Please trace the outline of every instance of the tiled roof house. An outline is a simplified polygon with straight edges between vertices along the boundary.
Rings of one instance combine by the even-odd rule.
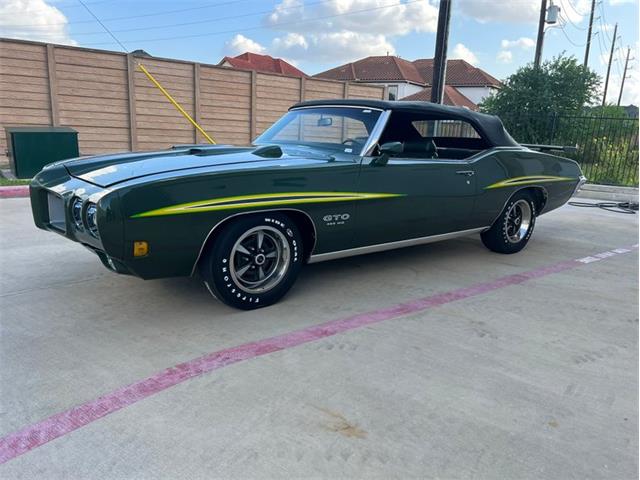
[[[289,63],[279,58],[275,58],[268,55],[257,54],[249,52],[233,57],[225,56],[217,65],[247,70],[253,70],[264,73],[273,73],[297,77],[308,77],[308,75]]]
[[[433,59],[419,59],[412,62],[395,56],[372,56],[319,73],[315,77],[363,83],[382,84],[388,87],[389,99],[423,100],[428,101],[430,97],[431,86],[433,71]],[[446,85],[444,103],[451,105],[462,106],[472,109],[477,109],[477,104],[501,86],[500,82],[493,76],[461,59],[450,59],[447,63]]]

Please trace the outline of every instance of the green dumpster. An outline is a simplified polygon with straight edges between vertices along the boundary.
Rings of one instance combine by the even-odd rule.
[[[13,174],[18,178],[32,178],[47,164],[60,160],[71,158],[79,156],[77,131],[68,127],[5,127],[7,142],[7,153]]]

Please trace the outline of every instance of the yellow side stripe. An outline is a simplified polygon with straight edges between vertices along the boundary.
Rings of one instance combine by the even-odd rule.
[[[136,218],[204,212],[257,207],[275,206],[297,204],[354,201],[390,198],[405,196],[404,194],[380,193],[334,192],[296,192],[288,193],[250,195],[227,197],[187,203],[166,207],[133,215],[131,218]]]
[[[515,177],[503,180],[488,186],[484,189],[491,189],[522,185],[538,183],[557,182],[576,181],[577,179],[569,177],[549,176],[540,175],[536,176],[527,176]]]

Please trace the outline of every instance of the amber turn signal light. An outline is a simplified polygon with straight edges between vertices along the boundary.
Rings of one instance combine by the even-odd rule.
[[[148,243],[145,241],[135,241],[133,245],[133,253],[134,257],[142,257],[147,255],[148,253]]]

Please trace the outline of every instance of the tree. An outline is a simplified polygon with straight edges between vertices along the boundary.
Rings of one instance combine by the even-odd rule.
[[[497,93],[489,97],[480,105],[481,111],[498,115],[502,117],[509,117],[515,113],[539,115],[554,113],[572,114],[580,112],[586,106],[595,104],[598,98],[601,79],[596,73],[581,65],[575,57],[566,57],[561,54],[549,61],[545,61],[538,69],[531,63],[523,67],[504,81],[503,86]]]
[[[481,111],[497,115],[501,118],[507,130],[520,143],[533,144],[575,145],[579,150],[575,153],[555,153],[577,160],[590,182],[620,185],[638,185],[637,169],[638,159],[638,120],[629,117],[623,108],[611,105],[599,106],[601,79],[596,73],[583,67],[575,57],[566,57],[561,55],[543,63],[538,69],[532,63],[523,67],[505,81],[502,88],[494,95],[488,98],[480,105]]]

